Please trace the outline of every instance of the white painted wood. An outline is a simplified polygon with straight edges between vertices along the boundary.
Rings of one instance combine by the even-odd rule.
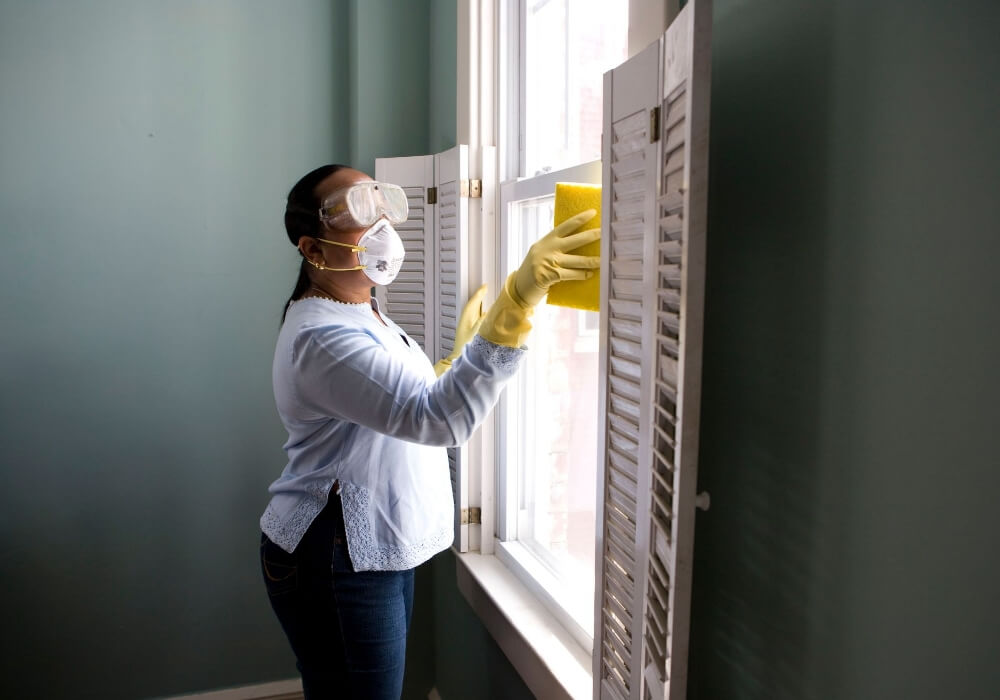
[[[601,438],[602,463],[599,483],[597,598],[595,605],[594,696],[602,698],[660,698],[678,700],[686,696],[691,584],[695,519],[704,289],[710,72],[711,0],[690,0],[658,43],[605,75],[604,182],[602,258],[601,395],[604,429]],[[649,111],[659,105],[659,124],[650,123]],[[649,129],[658,128],[651,145]]]
[[[434,186],[434,156],[376,158],[375,179],[400,185],[407,193],[410,209],[408,221],[395,227],[403,240],[406,256],[398,277],[390,286],[376,286],[376,298],[389,317],[418,342],[429,356],[433,356],[433,349],[437,343],[437,329],[433,313],[429,313],[435,287],[435,267],[433,262],[436,258],[435,223],[435,205],[428,205],[426,199],[427,188]]]
[[[659,265],[656,370],[657,391],[651,488],[654,494],[650,522],[653,542],[649,554],[649,587],[645,620],[645,681],[652,697],[676,700],[686,697],[691,592],[696,501],[704,306],[712,9],[711,0],[691,0],[677,16],[664,36],[661,106],[658,260]]]
[[[494,556],[484,556],[477,553],[457,555],[456,575],[459,589],[536,698],[546,699],[571,698],[582,700],[590,698],[589,655],[529,590]],[[469,697],[484,694],[470,690]]]
[[[435,294],[433,306],[438,336],[438,344],[432,356],[434,361],[446,356],[453,349],[457,319],[469,297],[469,196],[462,194],[462,183],[469,180],[469,146],[460,145],[434,156],[434,168],[438,199],[435,212],[436,250]],[[448,456],[456,508],[454,546],[458,552],[469,551],[469,524],[462,523],[461,512],[470,507],[467,447],[448,448]]]
[[[502,542],[517,538],[515,527],[518,512],[517,497],[518,491],[516,457],[508,453],[508,446],[520,438],[515,436],[520,396],[516,380],[510,383],[502,394],[494,414],[498,417],[496,463],[510,466],[498,478],[496,535]],[[591,162],[521,180],[510,180],[501,184],[499,188],[498,215],[500,231],[510,231],[511,224],[510,215],[511,204],[521,200],[552,196],[557,182],[575,182],[601,184],[601,161]],[[507,235],[501,235],[495,249],[499,251],[496,264],[499,272],[496,291],[510,272],[518,266],[525,251],[515,254],[516,246],[511,246]],[[495,293],[489,298],[495,298]]]
[[[630,58],[643,51],[651,44],[658,41],[669,24],[669,19],[675,15],[679,0],[629,0],[628,54]],[[672,14],[670,5],[674,8]]]
[[[594,698],[641,698],[642,618],[645,583],[645,556],[648,539],[649,424],[652,406],[650,347],[653,333],[652,314],[655,271],[649,270],[656,224],[657,145],[650,142],[650,112],[659,102],[660,41],[605,75],[605,106],[603,146],[601,309],[599,447],[595,600],[593,668]]]
[[[516,496],[518,486],[517,469],[502,469],[497,478],[497,512],[496,535],[502,542],[514,538],[519,504]],[[495,411],[497,432],[496,449],[497,464],[508,465],[513,463],[514,455],[510,447],[516,435],[511,414],[517,404],[518,383],[516,378],[505,387],[501,394]],[[494,301],[501,286],[505,281],[505,274],[516,264],[508,235],[498,235],[497,285],[488,298]],[[517,181],[511,180],[499,184],[499,231],[506,232],[510,230],[510,204],[514,199]]]
[[[523,61],[520,20],[520,2],[506,1],[500,3],[496,20],[495,55],[497,64],[495,92],[497,99],[496,130],[496,145],[498,150],[497,169],[497,181],[502,182],[520,175],[520,125],[522,121],[522,110],[521,87],[524,83],[521,68]]]
[[[456,125],[458,142],[471,146],[470,156],[473,172],[480,172],[479,147],[496,145],[496,118],[497,30],[500,10],[497,0],[457,0],[457,78]]]
[[[480,107],[479,99],[478,70],[479,55],[478,50],[478,26],[479,0],[457,0],[457,35],[456,46],[457,52],[456,75],[456,124],[458,143],[470,143],[473,136],[478,134],[478,118]]]
[[[487,419],[469,442],[469,455],[470,465],[479,465],[479,469],[470,469],[470,504],[481,507],[482,525],[474,527],[477,532],[470,532],[470,549],[479,551],[483,554],[492,554],[494,550],[497,514],[496,497],[496,410],[492,417]],[[481,157],[482,166],[481,235],[477,237],[470,233],[470,250],[475,251],[478,242],[478,252],[470,253],[470,290],[475,290],[482,282],[493,286],[494,293],[498,289],[495,272],[497,264],[496,228],[497,224],[497,148],[492,146],[483,146]],[[477,259],[480,263],[478,280],[474,278]]]
[[[591,592],[584,587],[567,586],[565,581],[558,578],[553,566],[519,540],[495,543],[495,556],[524,586],[574,638],[579,646],[589,654],[592,652],[593,638],[592,620],[589,613],[592,602]]]

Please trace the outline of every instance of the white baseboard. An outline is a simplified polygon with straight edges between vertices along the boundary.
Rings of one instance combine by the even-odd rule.
[[[173,696],[164,700],[303,700],[301,679],[290,679],[286,680],[238,687],[214,691]]]

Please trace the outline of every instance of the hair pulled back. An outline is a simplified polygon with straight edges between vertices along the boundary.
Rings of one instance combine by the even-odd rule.
[[[321,223],[318,212],[321,204],[316,193],[317,186],[330,175],[349,166],[338,164],[327,164],[319,167],[306,174],[293,186],[288,195],[284,219],[286,233],[291,243],[297,247],[301,236],[317,237],[321,232]],[[285,305],[282,316],[283,321],[291,302],[301,298],[311,285],[306,266],[307,262],[304,257],[300,266],[298,278],[292,293]]]

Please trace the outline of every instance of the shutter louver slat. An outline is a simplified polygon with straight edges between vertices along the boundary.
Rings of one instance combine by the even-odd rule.
[[[454,342],[456,322],[458,247],[457,217],[456,216],[457,192],[453,182],[438,184],[439,228],[439,287],[438,291],[439,307],[439,316],[438,327],[440,335],[439,357],[448,356]],[[458,473],[460,456],[458,448],[448,448],[449,465],[452,478],[453,492],[458,495],[459,484]],[[460,508],[456,508],[456,529],[462,528],[457,513]],[[455,498],[457,507],[459,499]],[[461,541],[458,548],[462,549]]]
[[[605,194],[603,199],[601,385],[603,420],[601,443],[604,452],[597,574],[600,587],[595,610],[594,692],[596,697],[682,700],[685,696],[696,477],[703,307],[711,0],[688,0],[663,38],[605,76],[603,175]]]
[[[435,156],[435,186],[437,190],[437,203],[435,207],[436,237],[435,263],[437,284],[434,305],[436,309],[435,330],[437,338],[436,347],[432,348],[433,360],[447,357],[454,347],[458,317],[468,295],[467,285],[468,267],[468,199],[461,195],[459,182],[468,178],[468,146],[457,146]],[[468,468],[465,447],[447,449],[455,506],[454,526],[455,530],[454,547],[461,553],[469,550],[469,523],[462,523],[461,512],[469,507],[468,480]]]
[[[401,185],[406,195],[409,208],[407,220],[395,226],[405,249],[405,259],[392,285],[377,288],[376,294],[387,315],[423,349],[428,351],[427,336],[433,322],[426,312],[433,287],[433,269],[429,262],[433,259],[432,221],[427,220],[429,206],[426,202],[425,191],[433,182],[431,157],[381,158],[376,160],[376,178]]]
[[[708,31],[711,8],[707,0],[696,0],[681,13],[666,35],[661,135],[661,170],[657,208],[659,217],[656,240],[656,285],[655,382],[652,442],[650,536],[644,628],[645,652],[643,660],[646,697],[680,699],[686,694],[686,671],[697,447],[697,408],[700,397],[700,353],[704,274],[704,218],[707,160]],[[694,77],[701,77],[698,98],[691,95]]]
[[[644,150],[648,142],[648,118],[645,112],[637,112],[613,124],[614,137],[611,146],[611,212],[609,270],[610,283],[608,329],[605,480],[605,498],[602,605],[603,648],[600,687],[605,697],[630,698],[633,683],[635,583],[632,573],[638,564],[635,548],[638,471],[637,456],[641,416],[642,315],[645,189],[649,164]]]
[[[626,690],[619,680],[619,685],[615,687],[607,680],[602,681],[602,682],[602,697],[612,698],[612,700],[627,700],[626,696],[622,693]]]
[[[668,304],[664,294],[681,296],[682,274],[683,202],[678,212],[659,218],[658,235],[657,295],[658,303],[656,343],[656,414],[668,418],[654,423],[650,521],[652,544],[648,567],[648,588],[644,636],[646,640],[645,677],[657,681],[646,686],[650,689],[668,683],[667,662],[670,656],[668,621],[671,615],[671,590],[673,550],[671,539],[675,514],[674,465],[676,439],[674,433],[676,422],[677,358],[680,344],[680,313],[661,310]],[[683,110],[686,100],[676,99],[671,103],[666,100],[662,107],[664,115],[662,191],[670,193],[665,181],[684,169],[685,117],[677,114],[677,108]],[[666,211],[669,194],[658,201],[659,211]]]

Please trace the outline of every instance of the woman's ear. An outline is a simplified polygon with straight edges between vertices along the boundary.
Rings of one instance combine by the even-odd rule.
[[[298,243],[298,248],[300,252],[306,260],[316,263],[324,261],[324,257],[321,248],[317,240],[308,236],[301,236]]]

